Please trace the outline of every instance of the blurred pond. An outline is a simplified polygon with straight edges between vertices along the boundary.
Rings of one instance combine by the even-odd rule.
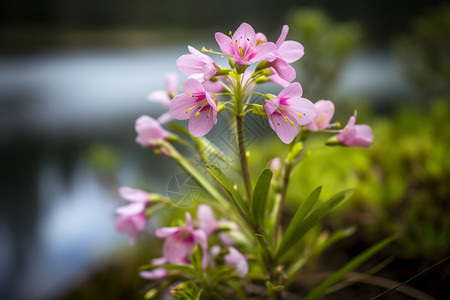
[[[23,56],[0,56],[0,156],[2,169],[0,184],[0,299],[51,299],[68,288],[77,284],[99,261],[113,252],[119,244],[127,244],[127,238],[114,231],[114,210],[121,202],[116,195],[117,187],[123,185],[135,186],[137,182],[155,192],[166,193],[167,183],[175,173],[174,165],[149,153],[135,144],[134,120],[142,114],[157,116],[165,110],[144,100],[150,91],[164,88],[163,72],[176,72],[175,59],[187,52],[186,45],[175,45],[168,47],[134,50],[91,49],[37,53]],[[380,100],[394,94],[408,94],[410,91],[388,52],[361,52],[347,63],[340,77],[338,95],[363,95],[364,99]],[[120,162],[115,177],[103,180],[98,171],[87,159],[89,149],[95,143],[103,143],[109,146],[118,154]]]

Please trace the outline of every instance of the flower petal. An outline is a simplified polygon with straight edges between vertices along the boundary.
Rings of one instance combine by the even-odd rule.
[[[274,43],[270,42],[265,43],[259,45],[252,51],[254,52],[254,56],[248,61],[251,63],[258,62],[263,60],[269,55],[276,51],[276,47]]]
[[[172,120],[173,120],[173,118],[170,113],[171,112],[166,112],[164,113],[157,118],[157,120],[160,124],[164,124]]]
[[[278,75],[283,79],[287,81],[290,81],[294,80],[296,76],[296,72],[294,68],[285,61],[279,58],[278,58],[273,61],[272,66],[275,70]]]
[[[150,101],[159,103],[163,105],[169,105],[170,101],[170,98],[167,92],[165,91],[159,90],[158,90],[151,92],[147,97],[147,99]]]
[[[215,38],[222,52],[230,56],[233,56],[233,48],[231,43],[231,38],[222,33],[219,32],[215,34]]]
[[[145,203],[140,202],[136,202],[125,206],[122,206],[116,209],[115,212],[121,215],[135,215],[140,213],[144,211],[145,209]]]
[[[119,187],[119,192],[122,198],[126,200],[140,202],[146,202],[150,200],[150,193],[137,189],[133,189],[128,187]]]
[[[252,26],[244,22],[238,28],[235,32],[232,37],[232,42],[234,42],[241,46],[244,44],[249,44],[254,46],[256,43],[256,34]]]
[[[204,136],[210,131],[217,121],[216,117],[217,113],[211,106],[207,105],[201,109],[197,116],[193,115],[189,120],[189,130],[192,135],[196,137]]]
[[[179,227],[162,227],[157,229],[156,228],[155,235],[158,237],[162,238],[167,237],[176,233],[181,230],[180,229]]]
[[[291,63],[296,61],[302,57],[303,57],[304,53],[304,47],[299,43],[295,41],[285,41],[277,50],[277,55],[288,63]]]
[[[283,25],[281,33],[276,43],[277,49],[282,45],[285,40],[289,30],[289,26],[287,25]]]
[[[184,93],[179,95],[178,95],[171,100],[169,107],[169,112],[173,118],[180,120],[185,120],[190,118],[193,113],[195,113],[196,109],[190,109],[197,105],[196,97]]]
[[[296,82],[292,83],[282,90],[278,95],[279,98],[286,98],[301,97],[303,92],[300,83]]]
[[[184,92],[190,94],[196,94],[205,93],[205,90],[200,82],[196,79],[192,78],[188,78],[185,83],[184,86]]]
[[[275,113],[271,115],[272,121],[273,129],[281,140],[283,142],[286,144],[290,144],[294,139],[300,131],[300,126],[294,124],[293,126],[291,122],[286,122],[286,121],[282,115],[278,113]]]
[[[289,106],[288,114],[292,112],[293,117],[297,120],[299,125],[304,125],[309,123],[313,121],[316,116],[316,112],[314,104],[310,101],[304,98],[298,97],[294,97],[285,101]]]
[[[177,87],[178,77],[176,73],[167,73],[166,72],[165,77],[166,90],[169,95],[171,93],[176,94],[177,92]]]

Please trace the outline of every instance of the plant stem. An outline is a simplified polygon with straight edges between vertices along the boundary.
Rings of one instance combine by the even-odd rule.
[[[244,117],[239,115],[236,117],[237,125],[237,129],[238,145],[239,151],[240,161],[242,172],[243,177],[246,189],[247,195],[249,202],[252,198],[252,188],[249,171],[246,153],[245,147],[244,124]]]
[[[248,201],[251,201],[252,197],[252,188],[247,159],[245,147],[244,122],[244,118],[245,114],[244,110],[245,106],[243,104],[243,96],[244,96],[242,88],[242,77],[243,76],[239,75],[236,86],[236,110],[237,112],[236,117],[236,121],[237,141],[239,152],[240,162],[247,195]]]
[[[281,224],[281,220],[286,194],[287,189],[289,182],[290,176],[291,170],[292,172],[293,163],[291,160],[287,160],[285,165],[283,178],[282,187],[278,209],[275,225],[274,227],[273,242],[275,248],[278,243],[278,233],[280,229]]]

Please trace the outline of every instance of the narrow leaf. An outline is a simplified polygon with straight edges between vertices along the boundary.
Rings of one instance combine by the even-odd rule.
[[[228,179],[226,176],[219,168],[212,164],[208,164],[206,169],[209,174],[220,184],[226,189],[239,208],[246,214],[248,215],[248,210],[242,198],[238,192],[234,189],[232,184]]]
[[[266,209],[266,205],[271,181],[273,173],[270,169],[264,169],[260,175],[255,186],[252,199],[251,206],[254,223],[258,228],[262,224]]]
[[[291,223],[289,226],[283,239],[278,251],[276,257],[279,258],[283,255],[293,246],[302,239],[305,234],[327,214],[329,213],[336,207],[345,200],[347,200],[352,194],[353,190],[349,189],[341,192],[333,196],[316,207],[303,219],[302,217],[304,213],[303,210],[298,217],[294,216],[294,223],[291,227]],[[312,204],[308,201],[310,197],[314,197],[310,201],[315,203],[318,200],[313,201],[313,200],[320,191],[320,189],[317,193],[318,188],[314,190],[305,202],[308,202],[308,206]],[[302,210],[302,206],[304,206],[304,204],[298,209]]]
[[[322,187],[320,186],[313,190],[307,198],[307,199],[303,201],[299,208],[297,209],[296,213],[290,223],[284,235],[276,256],[278,257],[285,253],[299,239],[296,234],[300,229],[304,219],[312,209],[316,203],[318,199],[321,192]]]
[[[304,299],[316,299],[322,295],[328,288],[339,280],[343,278],[347,273],[356,268],[367,260],[394,240],[393,236],[383,240],[371,247],[367,249],[349,262],[343,267],[329,277],[307,295]]]

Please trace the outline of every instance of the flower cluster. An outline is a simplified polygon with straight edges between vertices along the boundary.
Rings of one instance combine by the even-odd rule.
[[[182,93],[178,94],[176,90],[176,74],[166,74],[166,91],[156,91],[151,93],[148,98],[153,101],[169,106],[169,114],[164,114],[156,120],[144,115],[136,122],[137,140],[143,147],[154,147],[154,141],[167,138],[167,133],[157,122],[162,124],[174,118],[180,120],[189,120],[189,131],[195,137],[205,136],[217,122],[217,115],[226,106],[236,114],[250,112],[257,113],[257,103],[242,103],[251,109],[239,113],[237,97],[250,95],[258,84],[271,81],[281,85],[284,89],[277,95],[265,94],[264,117],[267,118],[270,126],[285,144],[292,143],[304,124],[307,131],[327,130],[334,113],[334,104],[327,100],[319,100],[315,104],[302,96],[303,90],[299,82],[292,82],[296,76],[295,70],[290,64],[300,59],[304,54],[304,48],[299,42],[286,40],[289,29],[288,25],[283,26],[281,34],[275,43],[269,42],[263,33],[256,33],[249,24],[243,22],[231,37],[221,33],[216,33],[215,37],[222,54],[229,56],[232,69],[220,66],[209,56],[188,45],[189,54],[183,55],[176,60],[177,69],[188,77],[184,84]],[[370,127],[357,124],[354,131],[347,126],[339,135],[338,142],[346,146],[370,146],[373,136]],[[220,96],[230,96],[232,100],[220,101]],[[258,63],[253,72],[247,67]],[[236,90],[238,86],[243,88],[239,96]],[[354,122],[352,118],[349,123],[353,129]],[[211,50],[202,49],[206,52],[217,53]]]
[[[320,100],[314,103],[304,97],[301,83],[295,82],[296,70],[290,65],[304,55],[304,48],[299,42],[286,40],[289,30],[287,25],[283,26],[280,36],[275,43],[269,41],[264,33],[257,33],[248,23],[242,23],[234,34],[215,33],[215,39],[221,52],[204,49],[200,51],[188,45],[189,54],[183,55],[176,60],[176,65],[180,72],[187,76],[181,91],[177,90],[177,74],[166,74],[166,89],[149,93],[148,99],[168,107],[168,112],[155,119],[145,114],[136,120],[135,129],[137,133],[136,142],[143,147],[152,149],[156,154],[173,159],[198,183],[207,194],[208,200],[225,219],[217,220],[212,207],[204,204],[197,205],[196,220],[186,211],[184,226],[163,227],[156,229],[155,236],[165,239],[162,249],[162,257],[152,259],[149,268],[140,273],[142,278],[171,282],[172,278],[179,278],[181,274],[193,282],[195,288],[199,285],[212,297],[221,286],[218,282],[227,282],[232,279],[248,277],[254,259],[257,272],[265,273],[269,294],[282,287],[282,280],[285,276],[283,257],[295,243],[297,236],[290,231],[284,232],[281,223],[284,200],[291,170],[298,161],[303,142],[309,135],[298,134],[302,131],[332,133],[326,144],[359,147],[368,147],[372,144],[373,134],[369,125],[356,125],[356,110],[344,128],[340,128],[339,122],[331,123],[335,112],[335,105],[330,100]],[[256,185],[252,185],[245,146],[244,121],[248,113],[267,119],[268,125],[283,143],[292,145],[285,160],[274,158],[261,173]],[[235,117],[236,144],[240,160],[240,169],[238,173],[242,176],[245,193],[214,164],[204,152],[205,137],[218,122],[218,114],[224,111],[229,112]],[[115,210],[119,215],[116,225],[118,231],[129,235],[131,244],[135,244],[150,215],[162,208],[175,205],[167,197],[124,187],[120,191],[121,196],[132,203]],[[176,149],[175,144],[179,142],[198,150],[205,167],[217,185],[212,184],[204,172],[199,171]],[[181,129],[177,130],[193,139],[190,144],[162,126],[173,119],[188,120],[189,133]],[[279,94],[265,94],[254,91],[258,86],[270,81],[281,86]],[[229,56],[229,67],[220,66],[205,53]],[[345,194],[331,199],[330,210],[346,198]],[[213,147],[212,152],[228,163],[233,160]],[[310,205],[311,215],[319,215],[318,206]],[[186,285],[175,290],[196,293]],[[316,202],[320,192],[319,187],[312,193]],[[320,208],[320,215],[325,215],[325,208]],[[297,220],[292,227],[302,223]],[[221,186],[223,190],[218,190],[216,185]]]

